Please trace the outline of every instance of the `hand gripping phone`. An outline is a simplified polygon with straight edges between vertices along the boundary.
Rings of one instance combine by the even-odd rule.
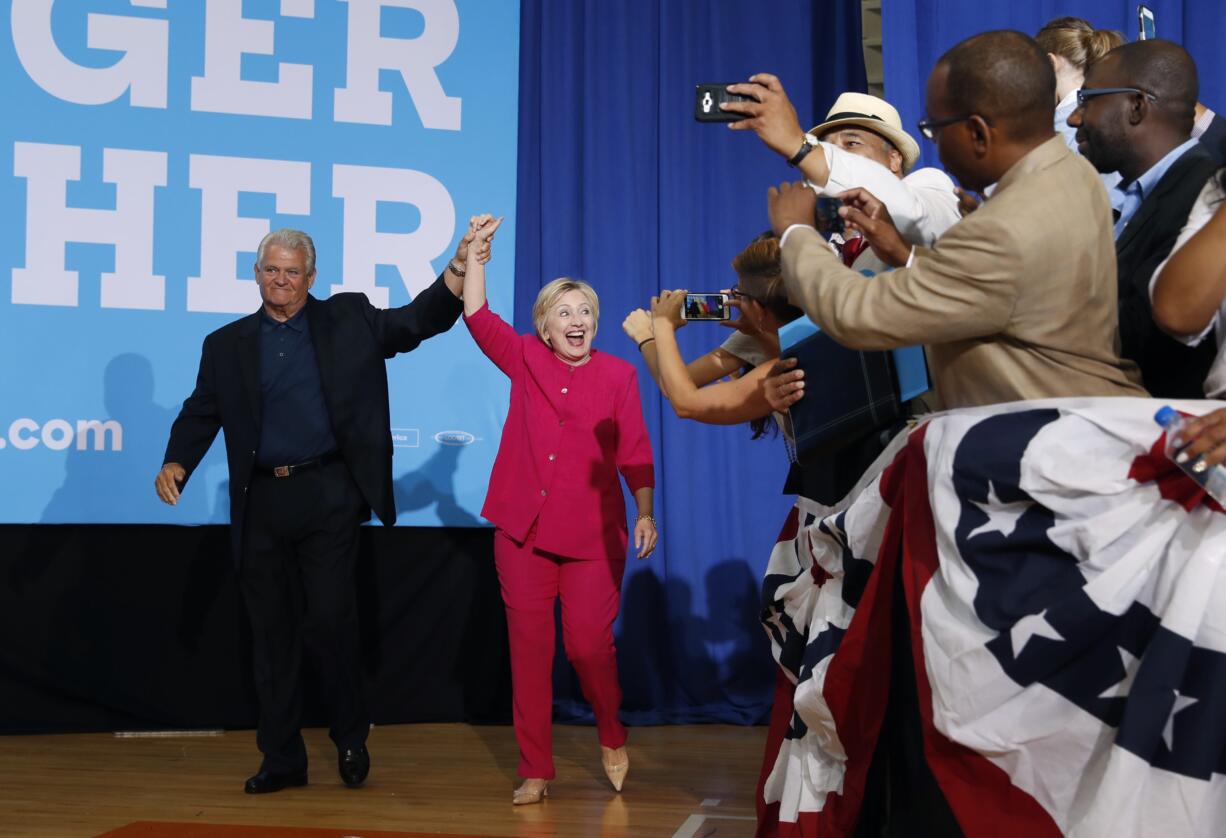
[[[728,295],[716,292],[704,292],[702,293],[687,293],[682,310],[682,318],[688,321],[723,321],[729,319]]]
[[[695,85],[695,104],[694,117],[697,122],[735,122],[749,117],[743,114],[721,110],[719,106],[721,102],[756,101],[753,97],[729,93],[726,89],[729,84],[734,84],[739,82],[730,82],[726,83],[707,83]]]

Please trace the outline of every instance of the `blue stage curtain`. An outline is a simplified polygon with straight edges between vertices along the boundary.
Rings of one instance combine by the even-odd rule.
[[[1138,31],[1136,3],[1131,0],[1041,0],[1025,3],[986,3],[981,0],[882,0],[885,96],[897,107],[909,131],[924,114],[924,91],[927,77],[940,55],[965,37],[992,29],[1014,29],[1033,35],[1048,21],[1059,16],[1079,16],[1101,29],[1117,29],[1129,40],[1135,39]],[[1226,35],[1226,4],[1204,0],[1150,0],[1146,4],[1155,14],[1157,36],[1183,45],[1196,60],[1200,81],[1200,100],[1217,112],[1226,112],[1226,61],[1221,44]],[[922,140],[923,165],[940,165],[934,144]]]
[[[656,456],[656,515],[663,539],[653,558],[627,566],[617,638],[626,720],[631,723],[760,722],[769,710],[773,665],[758,618],[759,581],[791,500],[780,493],[788,463],[779,438],[751,441],[748,426],[712,427],[675,419],[621,327],[624,316],[664,288],[717,291],[736,281],[729,262],[749,240],[766,228],[765,190],[796,175],[752,135],[693,121],[694,84],[742,80],[761,70],[780,76],[807,127],[821,118],[841,88],[863,89],[858,13],[852,4],[723,0],[719,2],[522,0],[515,324],[520,331],[531,330],[531,306],[540,287],[558,276],[581,277],[600,293],[601,315],[596,347],[635,362]],[[569,670],[558,664],[555,703],[560,719],[584,719],[588,712]],[[713,348],[729,333],[717,324],[690,324],[679,339],[687,359]],[[494,260],[489,281],[499,282],[500,267]]]

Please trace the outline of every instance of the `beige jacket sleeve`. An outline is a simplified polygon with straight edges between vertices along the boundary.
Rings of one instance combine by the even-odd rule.
[[[1003,333],[1012,315],[1018,283],[1023,281],[1023,251],[1009,229],[994,219],[975,219],[973,215],[951,228],[932,249],[916,248],[911,266],[867,277],[843,265],[813,228],[797,228],[789,235],[782,252],[783,275],[789,299],[840,344],[856,349],[877,350],[922,344],[938,344]]]

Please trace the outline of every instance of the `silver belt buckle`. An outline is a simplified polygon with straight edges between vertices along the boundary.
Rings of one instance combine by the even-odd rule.
[[[273,467],[272,472],[275,477],[281,478],[290,476],[293,467],[286,465]]]

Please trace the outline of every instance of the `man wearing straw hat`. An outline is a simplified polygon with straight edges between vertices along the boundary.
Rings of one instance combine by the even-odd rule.
[[[953,182],[944,171],[934,168],[913,169],[921,153],[916,140],[903,130],[897,110],[882,99],[862,93],[846,92],[838,97],[824,121],[809,130],[789,163],[798,167],[818,194],[833,197],[853,188],[865,188],[884,204],[901,235],[910,244],[929,247],[960,218]],[[884,265],[860,264],[863,239],[851,239],[842,249],[845,264],[861,269],[880,270]]]

